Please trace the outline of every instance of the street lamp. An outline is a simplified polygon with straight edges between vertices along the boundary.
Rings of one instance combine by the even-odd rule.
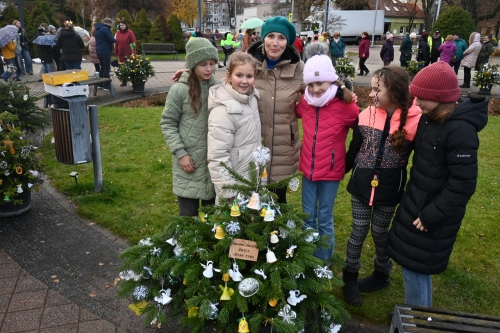
[[[85,11],[83,7],[81,10],[81,14],[83,22],[83,27],[85,30],[85,14],[84,16]]]

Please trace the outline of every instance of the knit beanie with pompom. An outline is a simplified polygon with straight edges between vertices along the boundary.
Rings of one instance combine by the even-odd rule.
[[[304,66],[303,73],[303,80],[306,85],[313,82],[335,82],[339,78],[332,64],[332,62],[328,54],[328,44],[318,42],[316,43],[308,44],[304,51],[307,61]]]
[[[211,60],[218,61],[218,50],[211,43],[208,39],[199,37],[197,38],[191,38],[186,45],[186,58],[185,56],[186,63],[186,67],[191,70],[198,64],[205,61]]]
[[[424,68],[416,74],[410,86],[410,94],[423,100],[429,100],[441,103],[452,103],[457,101],[460,96],[460,89],[458,83],[457,77],[452,67],[446,62],[439,61]]]

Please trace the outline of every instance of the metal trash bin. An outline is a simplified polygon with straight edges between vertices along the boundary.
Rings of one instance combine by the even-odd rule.
[[[87,101],[87,96],[61,97],[53,96],[53,104],[51,106],[52,119],[56,153],[56,159],[60,162],[67,164],[79,164],[92,162],[91,145],[90,139],[89,120],[88,112],[86,103]]]

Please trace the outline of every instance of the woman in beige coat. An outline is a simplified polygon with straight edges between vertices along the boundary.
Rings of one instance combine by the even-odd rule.
[[[471,73],[471,69],[474,68],[482,46],[480,42],[481,37],[479,33],[475,32],[470,34],[469,43],[470,45],[464,53],[464,58],[462,61],[461,66],[464,67],[464,78],[463,85],[460,86],[460,88],[470,88]]]
[[[262,27],[262,41],[253,43],[246,52],[251,55],[257,60],[257,72],[255,85],[261,96],[258,103],[263,139],[263,145],[271,149],[271,160],[267,169],[269,183],[277,182],[294,174],[298,169],[300,139],[299,135],[299,128],[295,108],[297,99],[300,93],[304,92],[303,71],[304,65],[296,48],[292,46],[296,38],[296,29],[286,18],[278,16],[268,19]],[[273,190],[278,196],[278,202],[286,204],[286,187]]]

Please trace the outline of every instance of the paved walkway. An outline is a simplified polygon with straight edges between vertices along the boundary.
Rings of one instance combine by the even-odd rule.
[[[52,189],[46,181],[41,192],[32,194],[32,209],[23,216],[0,219],[0,333],[29,332],[51,333],[60,332],[104,332],[153,332],[158,330],[143,326],[143,317],[138,317],[128,308],[129,300],[117,298],[117,280],[119,269],[118,254],[129,245],[113,234],[77,216],[71,203],[63,196]],[[173,83],[171,77],[174,72],[184,67],[184,61],[153,61],[157,76],[146,83],[146,94],[166,92]],[[139,97],[137,93],[132,93],[130,86],[120,88],[118,79],[113,78],[116,91],[116,99],[112,99],[109,93],[98,89],[98,97],[89,97],[89,104],[102,105]],[[341,333],[388,332],[388,327],[353,320],[345,323]],[[43,83],[38,82],[39,75],[21,77],[32,89],[43,90]],[[366,64],[372,72],[382,65],[374,55]],[[160,332],[179,332],[178,324],[174,323],[162,328]],[[369,85],[371,76],[355,78],[356,85]],[[85,61],[81,67],[93,76],[94,66]],[[224,69],[218,69],[215,76],[220,79],[225,75]],[[39,72],[40,65],[34,65],[35,74]],[[374,48],[372,53],[377,54],[378,50]]]

